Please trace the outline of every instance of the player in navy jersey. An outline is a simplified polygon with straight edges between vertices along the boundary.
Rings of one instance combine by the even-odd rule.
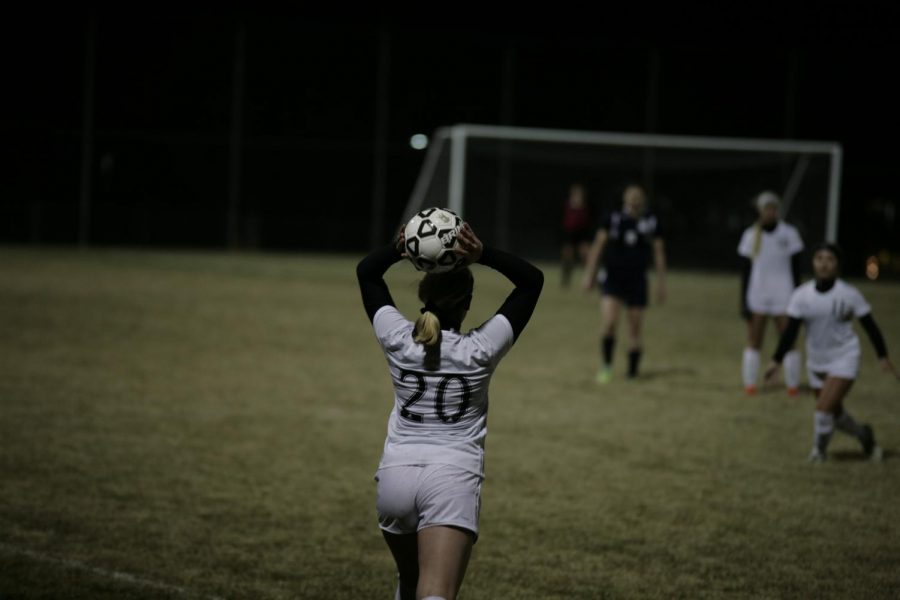
[[[404,240],[372,252],[358,264],[357,274],[364,306],[386,358],[394,386],[394,406],[389,418],[387,436],[376,476],[379,525],[398,568],[397,600],[455,598],[463,579],[472,547],[477,539],[490,380],[497,365],[522,332],[531,317],[543,285],[543,273],[528,262],[500,250],[484,246],[466,222],[458,234],[456,251],[464,260],[464,266],[444,274],[426,274],[419,283],[418,296],[424,305],[415,323],[408,321],[396,308],[382,275],[403,257]],[[478,327],[463,334],[461,327],[471,303],[474,281],[469,265],[477,262],[504,274],[516,286],[493,316]]]
[[[879,460],[881,456],[871,426],[858,424],[843,407],[844,401],[858,374],[860,357],[860,342],[852,327],[853,318],[857,318],[869,336],[877,354],[882,370],[897,377],[897,373],[889,358],[884,339],[871,313],[871,308],[859,291],[839,278],[840,250],[833,244],[824,243],[817,247],[813,259],[814,280],[801,285],[793,292],[786,311],[789,319],[774,356],[765,373],[766,381],[771,380],[789,349],[793,346],[802,323],[806,325],[806,343],[808,378],[817,398],[814,419],[814,443],[809,458],[813,463],[825,461],[828,444],[835,428],[856,437],[860,442],[866,455],[873,460]]]
[[[662,228],[656,216],[646,210],[646,193],[640,185],[629,185],[624,189],[622,210],[611,212],[598,230],[588,256],[583,285],[585,290],[591,289],[600,279],[602,283],[601,310],[602,314],[601,347],[602,365],[597,375],[598,383],[606,383],[610,380],[619,316],[623,303],[627,309],[629,340],[628,377],[637,377],[642,350],[642,328],[643,312],[648,303],[648,288],[646,272],[652,258],[657,275],[657,300],[662,305],[666,296],[666,259]],[[601,262],[605,268],[598,279]]]

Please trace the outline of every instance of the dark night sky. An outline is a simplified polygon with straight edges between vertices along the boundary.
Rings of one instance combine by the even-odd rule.
[[[845,153],[840,242],[863,253],[866,241],[854,235],[872,220],[865,207],[875,198],[900,199],[895,180],[900,93],[895,89],[897,10],[892,4],[823,3],[788,9],[775,3],[716,9],[680,6],[661,13],[641,4],[597,13],[570,12],[559,4],[541,14],[474,11],[432,16],[245,11],[221,15],[154,12],[135,15],[96,10],[93,243],[223,247],[236,21],[246,26],[246,68],[241,179],[241,223],[267,222],[263,236],[243,242],[274,248],[357,250],[367,245],[373,182],[378,43],[386,35],[390,45],[386,228],[399,216],[423,159],[406,144],[411,134],[461,122],[640,133],[647,130],[648,63],[656,55],[659,71],[655,133],[840,141]],[[3,198],[0,202],[0,242],[74,243],[80,179],[85,40],[90,9],[69,8],[67,15],[10,14],[2,41],[5,80],[2,107]],[[325,234],[340,220],[358,234],[349,245]],[[504,104],[503,69],[512,67],[512,96]],[[314,232],[298,240],[297,229],[311,227]],[[897,237],[897,224],[881,237]],[[900,251],[896,240],[879,241]]]

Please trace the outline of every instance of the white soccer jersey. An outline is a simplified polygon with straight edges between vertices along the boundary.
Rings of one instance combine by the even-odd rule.
[[[779,221],[773,231],[760,230],[760,242],[758,251],[754,257],[755,226],[750,227],[744,231],[737,250],[739,255],[752,259],[752,268],[747,290],[747,305],[751,312],[759,314],[776,315],[784,314],[794,286],[791,261],[793,255],[803,250],[804,246],[798,231],[792,225]]]
[[[488,407],[488,387],[495,368],[515,340],[512,327],[504,315],[495,315],[478,328],[464,334],[443,330],[440,345],[440,361],[435,370],[426,370],[425,347],[413,340],[414,324],[407,320],[394,306],[384,306],[377,311],[373,319],[373,327],[387,359],[395,391],[395,406],[389,418],[387,436],[379,468],[398,466],[442,463],[454,465],[483,477],[483,457]]]
[[[817,291],[813,280],[798,287],[792,295],[787,310],[787,315],[805,321],[806,328],[807,365],[810,371],[821,372],[829,372],[832,366],[858,360],[860,353],[860,342],[852,327],[853,319],[861,317],[871,312],[871,308],[862,295],[856,288],[839,279],[830,290],[823,292]]]

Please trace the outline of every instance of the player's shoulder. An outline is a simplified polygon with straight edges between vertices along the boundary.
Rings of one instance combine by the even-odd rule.
[[[385,305],[377,310],[373,317],[372,324],[378,339],[385,347],[399,347],[403,342],[403,337],[410,332],[413,327],[413,323],[406,319],[398,309],[391,305]]]
[[[807,297],[813,295],[815,292],[815,279],[810,280],[805,282],[796,287],[793,293],[793,296],[798,297]]]
[[[393,323],[400,323],[398,322],[410,323],[394,305],[386,304],[377,310],[373,316],[373,325],[379,322],[387,321]]]
[[[783,232],[795,234],[798,233],[797,228],[793,225],[783,220],[778,222],[778,226]]]
[[[835,282],[836,291],[837,291],[843,295],[849,295],[862,297],[862,294],[858,288],[844,279],[838,278]]]
[[[505,352],[512,344],[514,340],[514,331],[508,319],[503,314],[495,314],[481,325],[471,330],[461,337],[461,341],[472,355],[473,359],[480,364],[487,364],[493,361]]]
[[[803,245],[803,239],[798,228],[791,224],[783,221],[778,224],[781,229],[781,235],[794,250],[802,249]]]

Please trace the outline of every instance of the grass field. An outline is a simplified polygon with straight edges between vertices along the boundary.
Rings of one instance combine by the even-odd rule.
[[[373,479],[393,398],[387,370],[359,300],[354,274],[356,257],[0,249],[0,598],[229,598],[392,599],[395,572],[375,522]],[[816,466],[805,463],[812,436],[812,401],[773,390],[746,400],[740,392],[739,365],[745,330],[737,315],[737,276],[675,272],[670,279],[670,303],[647,312],[645,376],[633,382],[623,380],[624,347],[619,349],[615,381],[602,388],[595,385],[599,317],[596,296],[558,290],[555,265],[544,265],[548,283],[533,320],[493,379],[480,538],[460,597],[466,600],[608,598],[897,598],[900,579],[900,384],[880,372],[865,334],[862,373],[847,406],[859,420],[872,423],[887,456],[881,465],[862,462],[856,441],[837,435],[832,443],[833,461]],[[900,285],[860,283],[889,344],[900,357]],[[477,266],[475,300],[467,325],[475,326],[494,312],[510,286],[495,273]],[[400,309],[413,316],[415,272],[406,264],[393,267],[388,279]],[[767,355],[776,341],[768,331]]]

